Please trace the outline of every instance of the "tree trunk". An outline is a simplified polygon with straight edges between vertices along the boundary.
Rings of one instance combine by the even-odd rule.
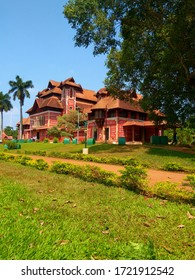
[[[22,105],[20,101],[20,139],[22,139],[23,129],[23,122],[22,109]]]

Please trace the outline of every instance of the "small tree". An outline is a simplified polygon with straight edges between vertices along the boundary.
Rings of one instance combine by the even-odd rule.
[[[58,138],[61,136],[61,131],[57,126],[53,126],[53,127],[47,130],[48,137],[49,136],[50,136]]]
[[[13,127],[9,126],[7,126],[4,128],[4,133],[5,131],[6,135],[11,136],[16,139],[18,135],[18,129],[14,130]]]
[[[79,115],[79,122],[83,122],[86,118],[84,114],[73,110],[69,112],[69,114],[58,117],[58,124],[57,126],[61,129],[63,137],[64,136],[73,138],[74,133],[78,127],[79,126],[78,121],[78,113]]]
[[[2,141],[3,125],[3,114],[4,110],[6,112],[12,109],[13,107],[10,101],[10,97],[8,93],[4,94],[2,93],[4,92],[0,92],[0,115],[1,113],[0,120],[0,141]]]

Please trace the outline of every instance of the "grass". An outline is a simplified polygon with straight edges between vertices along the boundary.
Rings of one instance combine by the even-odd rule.
[[[120,158],[130,157],[135,159],[145,166],[149,168],[156,169],[163,169],[169,164],[176,163],[183,168],[184,171],[191,172],[195,172],[195,155],[189,152],[194,152],[194,148],[186,148],[188,153],[181,151],[175,150],[175,147],[169,146],[160,147],[152,145],[130,145],[132,146],[126,145],[98,144],[89,146],[89,154],[98,157],[104,157],[109,158],[114,156]],[[9,150],[12,152],[16,152],[25,153],[25,151],[29,151],[33,152],[40,151],[44,151],[48,153],[53,151],[65,153],[69,152],[74,153],[82,153],[82,148],[84,148],[84,144],[68,144],[58,143],[54,144],[48,143],[38,143],[25,143],[20,145],[22,146],[21,150]],[[3,145],[0,145],[0,151],[3,151]]]
[[[0,241],[0,259],[29,259],[42,259],[149,259],[154,258],[159,259],[186,260],[195,259],[194,248],[194,220],[195,210],[190,205],[173,203],[155,198],[148,198],[120,188],[114,188],[94,183],[88,183],[66,175],[55,174],[41,171],[14,163],[0,161]]]

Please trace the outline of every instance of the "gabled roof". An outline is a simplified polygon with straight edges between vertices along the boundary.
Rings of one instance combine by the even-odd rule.
[[[48,88],[51,89],[51,88],[60,86],[60,82],[54,81],[55,80],[50,80],[48,84]]]
[[[68,85],[72,86],[76,88],[82,89],[82,88],[80,84],[76,84],[74,78],[72,77],[69,78],[60,83],[59,87],[62,88],[63,86]]]
[[[34,111],[37,108],[41,109],[45,107],[48,107],[62,110],[63,109],[62,105],[60,101],[57,97],[53,96],[52,97],[44,99],[43,98],[39,98],[35,99],[35,101],[33,105],[30,109],[26,111],[26,113],[30,113]]]
[[[45,99],[44,98],[39,106],[39,108],[49,107],[59,109],[63,109],[62,105],[60,101],[57,97],[53,96],[52,97]]]
[[[119,99],[115,99],[112,97],[110,95],[99,100],[91,109],[91,110],[102,109],[107,109],[107,110],[119,108],[119,109],[123,109],[128,110],[140,112],[145,112],[141,107],[137,100],[133,100],[130,102],[124,101]]]

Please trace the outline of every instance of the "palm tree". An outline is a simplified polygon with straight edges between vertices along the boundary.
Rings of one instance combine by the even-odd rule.
[[[24,104],[24,101],[25,97],[30,98],[30,94],[28,90],[29,88],[33,88],[33,85],[31,80],[29,80],[25,82],[23,82],[22,78],[20,78],[17,74],[16,79],[16,81],[9,81],[9,86],[10,84],[11,88],[9,91],[9,93],[13,93],[13,100],[18,99],[20,103],[20,139],[22,139],[23,129],[23,121],[22,108]]]
[[[10,101],[10,97],[8,93],[4,94],[2,93],[4,92],[0,92],[0,115],[1,113],[0,120],[0,141],[2,141],[3,127],[3,111],[7,112],[8,111],[12,109],[13,107]]]

